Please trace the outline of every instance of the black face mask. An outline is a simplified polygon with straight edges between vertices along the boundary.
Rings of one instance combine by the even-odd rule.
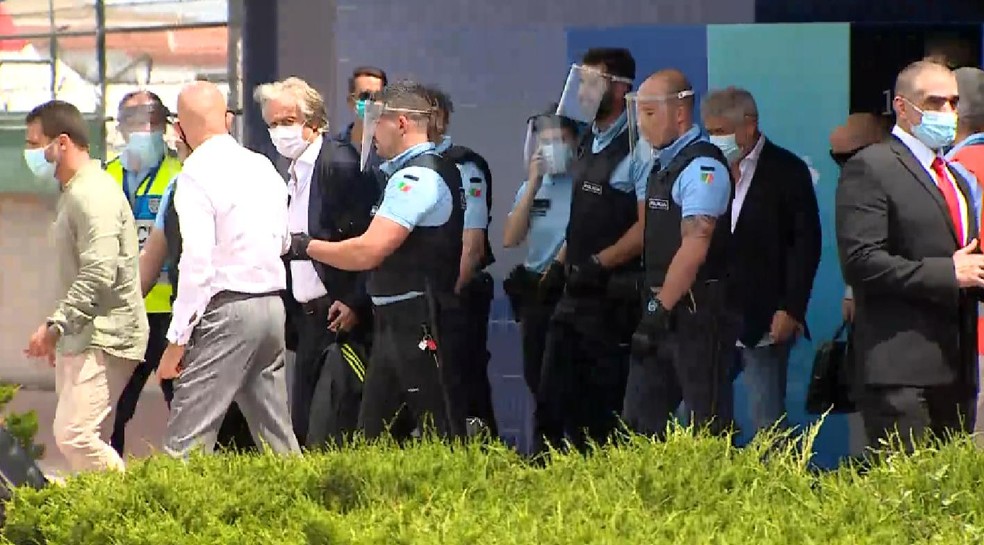
[[[860,148],[845,152],[835,152],[832,150],[829,152],[832,159],[839,167],[843,167],[844,164],[855,155],[864,148]]]
[[[609,89],[603,94],[596,113],[596,119],[604,118],[612,113],[614,106],[614,98],[611,90]]]

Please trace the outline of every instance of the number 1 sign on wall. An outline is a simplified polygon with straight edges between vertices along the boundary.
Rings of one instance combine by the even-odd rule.
[[[886,89],[881,93],[884,97],[885,101],[885,108],[882,114],[888,116],[893,115],[893,111],[892,104],[893,100],[892,89]]]

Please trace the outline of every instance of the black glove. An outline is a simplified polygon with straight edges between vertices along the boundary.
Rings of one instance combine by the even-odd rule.
[[[632,353],[638,357],[655,353],[660,343],[671,330],[671,314],[654,295],[651,295],[645,305],[642,316],[636,329],[632,336]]]
[[[307,252],[308,247],[312,239],[310,236],[304,233],[292,233],[290,247],[285,256],[289,261],[302,260],[309,260],[311,259]]]
[[[558,300],[562,294],[565,282],[564,265],[558,261],[553,261],[540,278],[537,293],[538,298],[540,303],[547,303]]]
[[[586,261],[581,263],[573,263],[568,267],[567,274],[567,281],[568,291],[573,294],[598,292],[605,289],[607,282],[608,273],[602,266],[596,255]]]

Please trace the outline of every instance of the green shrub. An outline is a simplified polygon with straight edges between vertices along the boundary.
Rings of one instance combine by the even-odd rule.
[[[394,545],[523,544],[788,544],[984,543],[984,455],[967,440],[921,450],[916,455],[887,457],[862,476],[850,467],[827,473],[815,472],[793,446],[764,439],[737,450],[726,441],[675,430],[663,444],[635,437],[619,449],[602,449],[591,456],[558,455],[545,467],[533,467],[505,447],[460,446],[453,449],[427,440],[403,448],[359,445],[352,449],[287,458],[265,455],[198,456],[184,462],[159,457],[133,462],[126,474],[89,474],[42,491],[19,490],[9,507],[4,539],[13,544],[85,545],[364,544]]]
[[[29,411],[25,413],[11,413],[6,411],[6,407],[13,399],[20,386],[9,384],[0,384],[0,421],[18,441],[23,449],[35,459],[42,458],[44,451],[43,445],[35,444],[34,440],[38,430],[38,419],[35,411]]]

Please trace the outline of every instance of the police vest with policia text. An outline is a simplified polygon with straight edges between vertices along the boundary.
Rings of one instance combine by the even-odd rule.
[[[118,157],[106,164],[106,170],[120,185],[121,189],[126,193],[132,208],[138,232],[139,247],[142,249],[153,227],[164,194],[169,183],[180,171],[182,165],[176,157],[166,155],[160,164],[151,170],[137,185],[134,194],[129,194],[125,184],[125,171]],[[168,265],[165,265],[155,285],[144,299],[147,313],[171,313],[171,297],[173,289],[168,277]]]

